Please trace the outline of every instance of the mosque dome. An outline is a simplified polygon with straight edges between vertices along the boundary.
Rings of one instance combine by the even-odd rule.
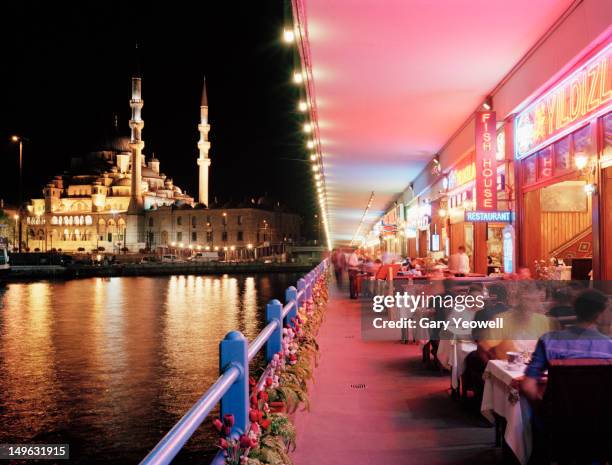
[[[115,136],[106,137],[99,142],[98,147],[95,148],[98,150],[111,151],[119,153],[120,152],[131,152],[130,141],[130,137],[124,136],[115,135]]]
[[[144,166],[141,168],[141,172],[143,177],[156,178],[160,178],[160,176],[152,169],[146,166]]]

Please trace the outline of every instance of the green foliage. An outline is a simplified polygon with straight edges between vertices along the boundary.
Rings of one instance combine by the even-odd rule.
[[[282,414],[272,414],[271,418],[272,420],[270,425],[269,434],[276,436],[281,437],[287,450],[295,450],[296,431],[294,426],[286,415]]]
[[[253,459],[265,464],[274,465],[291,465],[292,462],[289,456],[282,438],[278,436],[266,435],[261,437],[259,447],[251,450],[249,454],[249,459]],[[254,465],[258,463],[255,461]]]

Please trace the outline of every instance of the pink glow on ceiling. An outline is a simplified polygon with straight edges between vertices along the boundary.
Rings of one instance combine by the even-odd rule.
[[[372,189],[376,194],[371,211],[381,211],[405,189],[427,162],[442,146],[495,86],[568,8],[574,0],[518,0],[506,1],[482,0],[301,0],[305,8],[326,177],[328,184],[332,235],[338,240],[353,236]],[[377,217],[370,213],[368,227]]]

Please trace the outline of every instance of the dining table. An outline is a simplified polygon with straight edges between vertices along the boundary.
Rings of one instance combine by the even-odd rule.
[[[519,388],[520,382],[523,378],[526,365],[521,363],[510,364],[504,360],[490,360],[487,364],[483,377],[485,382],[481,410],[482,415],[492,423],[497,425],[499,421],[498,417],[505,419],[506,425],[504,436],[504,440],[519,461],[521,465],[527,464],[531,455],[533,445],[532,422],[532,409],[526,398],[520,394]]]

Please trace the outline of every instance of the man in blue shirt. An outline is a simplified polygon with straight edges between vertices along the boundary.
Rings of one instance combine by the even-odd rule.
[[[522,392],[531,400],[539,400],[543,398],[543,393],[539,386],[540,381],[545,375],[550,360],[567,359],[580,359],[589,358],[612,359],[612,339],[598,331],[596,327],[596,320],[606,308],[608,299],[606,295],[594,289],[590,289],[582,292],[575,300],[574,309],[578,320],[575,326],[559,331],[553,331],[545,334],[539,338],[531,361],[525,371],[525,377],[521,384]]]

